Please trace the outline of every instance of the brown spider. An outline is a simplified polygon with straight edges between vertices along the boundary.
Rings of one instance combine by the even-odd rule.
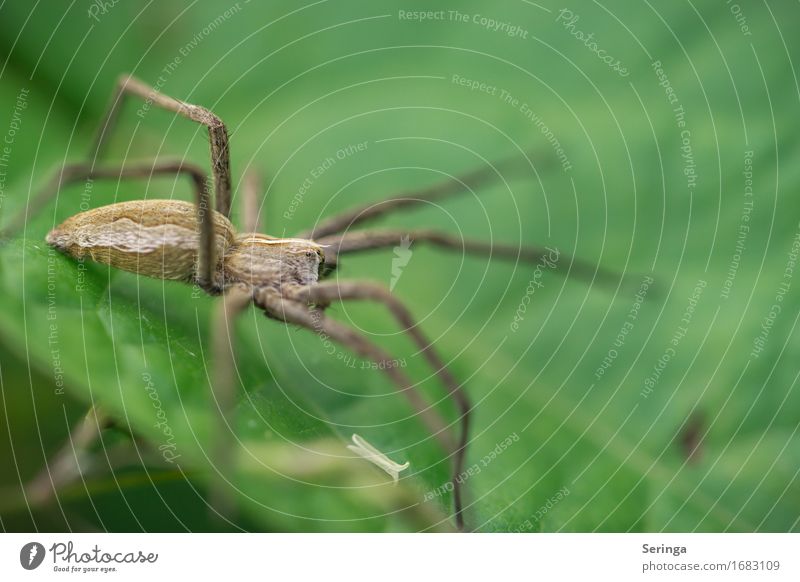
[[[228,134],[224,123],[207,109],[168,97],[130,75],[121,76],[93,146],[91,160],[99,160],[126,96],[132,95],[208,127],[216,209],[210,209],[206,175],[198,167],[182,162],[161,162],[128,165],[122,168],[95,168],[93,163],[65,165],[6,230],[20,229],[27,219],[70,182],[88,179],[148,178],[153,174],[185,174],[193,181],[195,204],[173,200],[148,200],[124,202],[89,210],[71,217],[47,234],[47,243],[70,256],[89,259],[141,275],[193,283],[212,295],[225,295],[212,324],[214,368],[212,383],[223,421],[234,397],[234,358],[227,332],[228,319],[240,314],[251,302],[264,311],[267,317],[323,334],[377,365],[403,393],[426,426],[453,461],[454,514],[457,527],[463,529],[463,501],[460,479],[468,440],[471,406],[469,399],[402,302],[382,286],[369,282],[319,282],[336,267],[340,254],[396,246],[403,238],[466,252],[534,263],[548,252],[534,247],[522,248],[461,239],[432,230],[369,230],[350,232],[350,227],[399,209],[461,193],[499,176],[497,163],[420,191],[396,196],[334,216],[291,238],[279,238],[257,233],[257,184],[248,176],[244,183],[245,234],[238,233],[229,219],[231,194]],[[334,301],[373,300],[384,304],[421,351],[459,410],[460,430],[456,431],[425,401],[404,371],[388,364],[392,356],[359,332],[324,315],[324,309]],[[603,274],[598,268],[570,259],[570,271],[595,279]],[[225,459],[223,443],[218,458]]]

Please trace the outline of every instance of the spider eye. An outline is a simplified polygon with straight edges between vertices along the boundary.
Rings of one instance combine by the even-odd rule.
[[[314,257],[316,253],[312,251],[306,251],[306,257],[311,258],[313,258]]]

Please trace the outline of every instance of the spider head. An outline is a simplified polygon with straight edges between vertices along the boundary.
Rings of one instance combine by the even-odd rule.
[[[223,267],[226,283],[241,283],[255,288],[264,287],[279,288],[284,285],[310,285],[317,282],[324,263],[323,247],[313,241],[304,239],[283,239],[252,233],[239,236],[223,257]]]

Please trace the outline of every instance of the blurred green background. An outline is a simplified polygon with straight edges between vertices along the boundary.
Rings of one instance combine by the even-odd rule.
[[[466,481],[468,525],[479,531],[782,531],[800,530],[800,410],[797,276],[800,87],[794,67],[800,41],[790,28],[800,15],[797,3],[649,2],[381,2],[92,2],[50,3],[9,0],[0,4],[0,133],[4,135],[0,205],[4,224],[64,162],[83,160],[119,73],[129,72],[177,98],[209,107],[229,125],[235,189],[247,168],[264,173],[262,217],[267,233],[289,236],[346,207],[419,188],[499,159],[530,153],[530,165],[468,195],[383,219],[377,226],[437,227],[460,236],[518,245],[545,244],[625,276],[611,285],[547,272],[533,288],[535,265],[471,257],[416,245],[392,292],[407,302],[476,404],[467,467],[478,467]],[[190,199],[182,180],[161,179],[96,183],[85,198],[82,185],[73,186],[0,248],[0,391],[0,523],[4,530],[140,531],[229,530],[302,531],[409,531],[450,528],[451,496],[435,494],[448,481],[448,460],[379,372],[349,366],[346,351],[329,355],[317,336],[269,321],[252,308],[238,325],[240,394],[234,428],[240,443],[229,478],[238,506],[230,520],[214,517],[208,506],[210,427],[208,332],[213,298],[192,296],[192,288],[75,263],[48,250],[42,239],[53,225],[81,209],[139,197]],[[207,133],[185,119],[130,101],[112,143],[108,164],[170,156],[208,164]],[[108,408],[117,422],[87,460],[87,471],[46,505],[32,503],[20,489],[58,450],[91,401]],[[444,415],[455,416],[419,355],[380,308],[339,304],[329,313],[362,329],[397,355]],[[344,259],[337,276],[391,283],[394,252],[390,249]],[[399,462],[411,462],[398,485],[344,448],[355,432]],[[180,459],[168,464],[154,451],[165,442],[148,389],[149,378],[169,423]],[[330,156],[337,160],[300,195],[304,181]],[[364,151],[337,159],[336,151],[362,142]],[[438,11],[423,22],[412,15],[420,10]]]

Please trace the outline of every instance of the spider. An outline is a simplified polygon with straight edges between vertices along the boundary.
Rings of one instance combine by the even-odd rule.
[[[327,337],[377,365],[406,398],[423,423],[452,461],[454,518],[457,529],[464,529],[462,479],[472,408],[471,401],[402,301],[381,285],[366,281],[323,281],[337,266],[341,255],[373,249],[390,248],[405,240],[430,243],[441,248],[518,261],[537,262],[549,252],[540,248],[503,245],[457,238],[434,230],[403,229],[350,231],[352,227],[399,210],[463,193],[497,178],[500,166],[509,167],[513,159],[491,165],[418,191],[398,195],[335,215],[288,239],[258,233],[257,180],[246,174],[243,187],[244,233],[238,233],[231,221],[231,179],[228,132],[222,120],[205,108],[172,98],[132,76],[121,75],[99,128],[87,163],[66,164],[8,227],[6,233],[21,229],[29,215],[38,211],[68,183],[90,179],[150,178],[154,174],[186,175],[192,183],[195,203],[173,200],[141,200],[118,203],[77,213],[49,232],[46,242],[71,257],[90,260],[146,276],[195,284],[211,295],[223,295],[212,322],[213,390],[223,422],[234,401],[234,356],[227,331],[229,321],[251,304],[262,310],[268,318],[307,329]],[[102,168],[93,163],[101,158],[126,97],[135,97],[207,127],[209,136],[215,207],[211,208],[207,176],[201,168],[186,162],[160,161]],[[421,352],[459,411],[457,423],[447,423],[417,390],[404,370],[388,364],[394,360],[388,352],[354,329],[325,315],[325,310],[332,302],[373,301],[384,305]],[[604,275],[599,269],[571,258],[570,272],[596,280]],[[218,458],[225,459],[223,441]]]

